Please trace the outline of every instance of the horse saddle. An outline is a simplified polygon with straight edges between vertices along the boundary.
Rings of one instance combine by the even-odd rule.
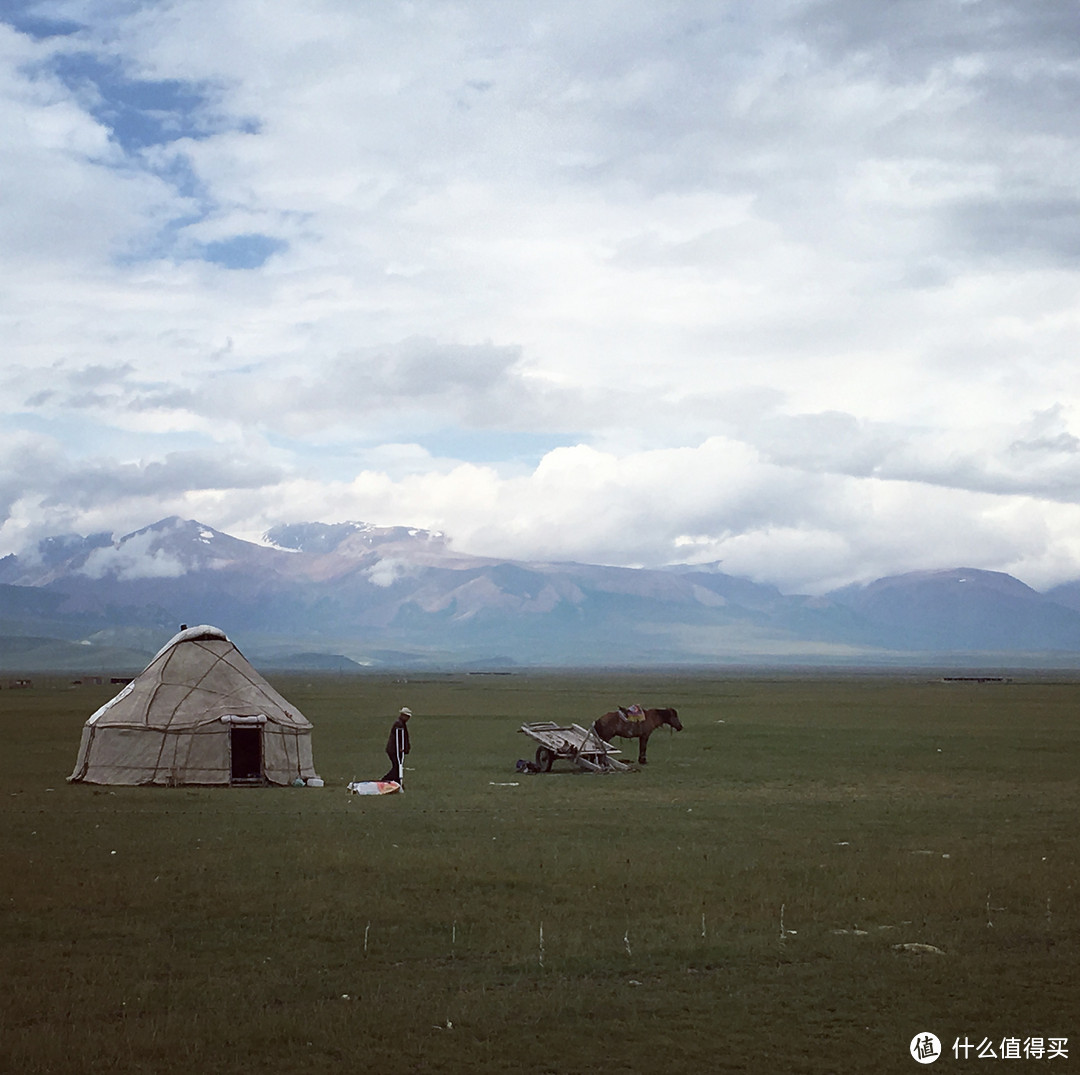
[[[626,720],[633,722],[637,722],[644,721],[645,717],[644,709],[640,705],[636,704],[629,707],[619,707],[619,711]]]

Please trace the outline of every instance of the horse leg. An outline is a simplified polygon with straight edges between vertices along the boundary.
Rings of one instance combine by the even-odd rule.
[[[638,762],[641,766],[647,764],[646,752],[649,735],[644,735],[639,738],[639,755]]]

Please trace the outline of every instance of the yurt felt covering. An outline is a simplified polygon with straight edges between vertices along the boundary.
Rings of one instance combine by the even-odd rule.
[[[233,756],[238,740],[233,729],[257,729],[255,773],[245,772],[245,780],[283,785],[314,778],[310,722],[268,684],[220,629],[204,626],[182,630],[162,649],[141,674],[90,717],[84,725],[78,758],[69,781],[127,785],[226,785],[237,782]],[[249,752],[254,731],[246,731]]]

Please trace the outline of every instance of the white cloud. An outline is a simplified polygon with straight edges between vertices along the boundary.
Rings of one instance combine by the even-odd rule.
[[[153,578],[172,578],[182,576],[187,570],[180,560],[163,549],[153,549],[149,547],[155,539],[155,534],[148,533],[131,537],[119,546],[107,546],[95,549],[89,555],[80,572],[93,579],[99,579],[111,575],[122,581]]]
[[[383,588],[389,587],[405,575],[408,569],[407,565],[400,561],[389,558],[384,558],[379,560],[366,571],[366,576],[373,585]]]
[[[1042,584],[1080,575],[1080,554],[1071,535],[1080,489],[1076,356],[1080,68],[1067,45],[1077,22],[1067,6],[1012,2],[870,5],[841,0],[515,5],[412,3],[363,6],[332,0],[192,0],[143,7],[71,0],[52,5],[83,28],[70,36],[33,36],[0,22],[0,237],[10,254],[0,268],[6,477],[0,483],[0,546],[55,529],[132,529],[174,512],[247,534],[281,521],[354,519],[436,526],[475,551],[639,563],[712,558],[755,577],[815,589],[875,573],[957,563],[1013,570]],[[244,237],[274,256],[247,270],[200,259]],[[146,110],[155,93],[170,105],[154,119]]]

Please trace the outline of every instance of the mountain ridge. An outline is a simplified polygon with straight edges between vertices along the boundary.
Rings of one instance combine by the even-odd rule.
[[[181,622],[211,622],[278,663],[292,653],[313,668],[324,658],[370,668],[392,663],[431,665],[700,665],[734,663],[928,664],[967,659],[1080,663],[1080,582],[1056,587],[1060,601],[1000,572],[958,568],[897,574],[811,598],[725,573],[716,565],[632,568],[571,562],[528,562],[459,553],[443,534],[405,526],[377,526],[361,522],[284,524],[268,529],[261,543],[238,538],[196,521],[171,516],[125,535],[56,535],[0,560],[0,635],[46,637],[153,653]]]

